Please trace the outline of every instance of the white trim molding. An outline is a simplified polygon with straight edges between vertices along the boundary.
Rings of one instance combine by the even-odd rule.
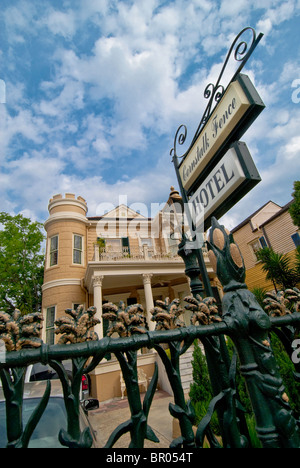
[[[55,221],[79,221],[83,223],[88,224],[88,219],[83,215],[79,213],[73,212],[59,212],[57,213],[51,214],[44,224],[46,231],[49,225],[50,224]]]
[[[79,279],[71,278],[68,278],[64,279],[60,279],[52,281],[45,283],[42,287],[42,291],[44,292],[45,290],[57,287],[64,286],[72,285],[73,286],[81,286],[81,280]]]

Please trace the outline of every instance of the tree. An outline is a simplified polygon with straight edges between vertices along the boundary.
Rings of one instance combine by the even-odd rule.
[[[299,276],[295,267],[291,266],[289,257],[281,253],[277,253],[271,248],[264,248],[257,252],[257,257],[262,263],[262,268],[266,273],[266,279],[272,281],[276,291],[278,286],[282,289],[286,289],[295,287],[299,281]]]
[[[275,355],[276,360],[279,367],[281,376],[283,380],[285,389],[289,397],[290,401],[289,403],[293,411],[295,411],[299,418],[300,410],[300,385],[295,378],[295,368],[290,356],[287,353],[281,341],[275,333],[270,333],[272,349]]]
[[[194,344],[193,359],[192,363],[193,371],[193,382],[190,388],[190,397],[192,402],[196,403],[200,401],[208,402],[212,399],[213,395],[210,383],[209,375],[208,371],[205,357],[197,341],[195,341]]]
[[[16,308],[20,310],[23,314],[40,311],[41,307],[41,302],[44,266],[44,256],[41,252],[41,248],[44,237],[42,230],[42,224],[35,222],[21,215],[13,216],[1,211],[0,216],[0,309],[6,311],[10,311]]]
[[[193,382],[190,387],[189,395],[195,411],[195,424],[198,425],[207,412],[208,408],[213,396],[205,355],[203,353],[199,345],[198,341],[194,341],[194,346],[193,359],[192,363],[193,369]],[[220,435],[220,427],[216,413],[214,413],[210,425],[212,430],[215,435]]]
[[[255,296],[257,301],[262,308],[264,309],[265,306],[264,301],[266,297],[267,290],[264,288],[260,287],[256,287],[251,290],[251,291]]]
[[[296,226],[300,227],[300,181],[295,181],[294,184],[294,191],[292,195],[293,195],[294,201],[291,205],[289,209],[289,212],[293,221]]]

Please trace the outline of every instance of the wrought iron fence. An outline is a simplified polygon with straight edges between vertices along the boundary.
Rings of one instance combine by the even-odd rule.
[[[158,379],[157,365],[142,403],[138,386],[137,355],[138,350],[145,347],[156,350],[164,366],[174,394],[174,402],[169,405],[170,414],[179,421],[181,436],[172,442],[171,448],[203,448],[205,435],[211,447],[238,448],[251,447],[251,441],[237,390],[235,378],[238,357],[241,372],[246,382],[256,421],[257,434],[263,447],[300,447],[299,426],[298,416],[293,413],[270,343],[270,334],[273,330],[282,341],[290,357],[297,352],[292,348],[300,326],[300,292],[297,288],[276,294],[268,294],[265,312],[245,285],[245,270],[243,260],[232,236],[221,226],[214,222],[208,247],[211,261],[223,286],[224,294],[221,316],[212,297],[203,298],[199,295],[201,283],[193,252],[185,252],[186,273],[191,279],[192,295],[186,298],[186,309],[192,312],[191,325],[186,327],[179,317],[183,312],[178,301],[158,301],[152,312],[152,319],[156,324],[156,331],[149,331],[141,305],[137,304],[126,308],[122,303],[118,306],[110,303],[103,306],[103,317],[111,322],[106,337],[99,340],[92,328],[99,322],[95,317],[96,309],[92,307],[86,311],[80,306],[76,311],[68,309],[66,316],[56,322],[56,333],[61,336],[57,345],[49,346],[42,342],[40,338],[42,315],[37,313],[22,317],[19,312],[0,314],[0,338],[4,341],[6,348],[5,358],[0,362],[0,372],[6,404],[7,447],[27,448],[32,434],[48,404],[52,382],[48,382],[45,393],[26,424],[22,420],[25,371],[30,364],[39,363],[48,364],[56,370],[62,385],[67,416],[67,430],[60,430],[58,437],[62,445],[71,448],[89,448],[92,444],[92,438],[88,429],[81,432],[79,421],[79,397],[82,374],[90,372],[101,363],[107,353],[114,353],[119,361],[126,387],[131,417],[114,430],[104,447],[112,447],[122,435],[129,432],[131,437],[130,448],[143,448],[146,438],[157,443],[158,438],[147,422]],[[181,381],[179,362],[180,358],[198,338],[204,347],[214,397],[207,409],[207,413],[194,432],[195,413],[192,403],[186,400]],[[211,416],[217,411],[221,432],[221,442],[215,437],[211,428]],[[230,361],[225,336],[231,337],[237,351]],[[72,360],[73,375],[71,380],[63,364],[63,360]],[[300,382],[299,358],[295,360],[295,379]],[[165,343],[170,351],[166,352]],[[120,337],[114,338],[115,332]]]

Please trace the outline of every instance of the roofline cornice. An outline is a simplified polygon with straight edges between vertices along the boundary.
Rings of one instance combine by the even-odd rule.
[[[47,229],[50,225],[51,224],[55,222],[68,221],[80,221],[86,225],[90,224],[88,220],[85,216],[78,213],[73,212],[60,212],[53,214],[48,218],[44,224],[44,227],[47,231]]]

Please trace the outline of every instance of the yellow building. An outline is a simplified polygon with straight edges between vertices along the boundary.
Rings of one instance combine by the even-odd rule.
[[[265,288],[269,290],[275,289],[273,283],[266,280],[266,276],[261,267],[261,262],[258,261],[256,254],[261,248],[268,247],[279,253],[288,254],[293,258],[296,252],[296,248],[300,243],[299,228],[295,226],[289,213],[289,207],[293,201],[282,207],[270,201],[258,210],[247,218],[232,231],[234,238],[240,249],[245,262],[246,272],[246,281],[247,285],[250,290],[257,287]]]
[[[65,314],[65,310],[82,304],[87,308],[94,305],[97,309],[97,316],[102,322],[96,328],[99,338],[103,337],[107,324],[101,319],[103,302],[112,302],[117,304],[122,300],[127,305],[138,303],[143,305],[150,330],[154,327],[150,312],[156,299],[175,298],[181,299],[190,294],[189,282],[184,272],[185,268],[183,260],[177,254],[177,244],[170,240],[169,232],[165,235],[163,210],[153,219],[147,218],[124,205],[118,207],[100,217],[87,217],[88,208],[85,200],[70,193],[64,196],[56,195],[49,202],[49,217],[45,223],[47,235],[45,269],[42,307],[45,319],[45,324],[43,340],[49,344],[55,344],[54,321]],[[121,395],[119,363],[114,358],[99,365],[92,375],[92,382],[93,395],[101,401],[107,400]],[[139,356],[138,365],[144,369],[148,376],[152,375],[157,354],[150,352]],[[205,256],[208,271],[216,293],[215,276],[209,264],[208,257]],[[184,317],[188,325],[190,317]]]

